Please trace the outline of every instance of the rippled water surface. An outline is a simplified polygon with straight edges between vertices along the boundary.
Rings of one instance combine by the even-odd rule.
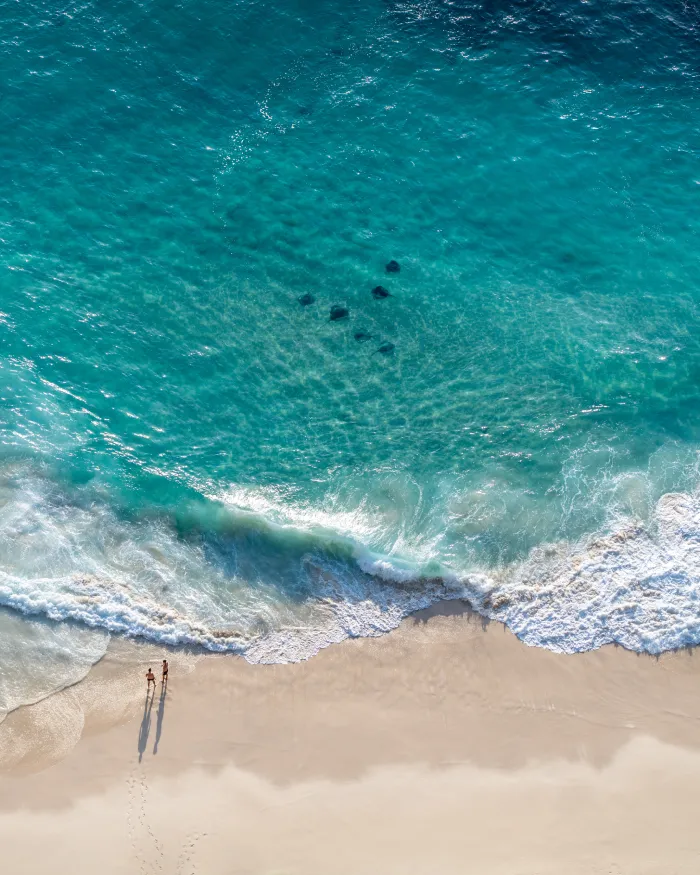
[[[16,612],[95,628],[99,652],[105,630],[243,652],[252,660],[296,659],[346,635],[377,634],[435,598],[458,594],[508,623],[528,642],[574,651],[612,641],[652,651],[699,641],[700,513],[697,497],[700,396],[699,128],[700,16],[692,4],[669,2],[309,2],[103,2],[2,4],[0,174],[0,603]],[[48,654],[58,645],[50,625],[40,627]],[[346,319],[329,320],[333,304],[349,309]]]

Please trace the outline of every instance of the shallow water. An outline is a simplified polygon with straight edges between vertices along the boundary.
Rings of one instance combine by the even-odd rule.
[[[0,71],[4,83],[0,208],[0,603],[19,612],[157,640],[241,651],[252,660],[297,659],[347,635],[380,634],[432,599],[457,594],[510,624],[528,642],[573,651],[613,640],[652,651],[700,640],[695,607],[700,572],[691,546],[700,538],[696,505],[700,411],[698,212],[698,12],[682,2],[409,3],[199,2],[5,4]],[[594,546],[620,530],[644,539],[643,563],[623,577],[632,614],[619,611],[620,556]],[[678,541],[660,522],[679,507],[687,534]],[[335,304],[349,308],[348,318],[329,321]],[[581,583],[579,556],[596,565]],[[660,603],[641,595],[651,578]],[[370,293],[379,284],[391,293],[382,300]]]

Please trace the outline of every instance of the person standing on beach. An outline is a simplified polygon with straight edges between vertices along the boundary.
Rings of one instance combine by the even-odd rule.
[[[168,676],[168,672],[169,668],[167,660],[164,659],[162,667],[162,684],[163,686],[167,685]]]
[[[150,667],[146,673],[147,683],[147,695],[150,688],[153,683],[153,688],[155,693],[156,683],[155,676]]]

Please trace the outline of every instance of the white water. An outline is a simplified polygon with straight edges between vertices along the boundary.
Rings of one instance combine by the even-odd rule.
[[[609,532],[588,539],[585,543],[549,545],[534,550],[525,563],[508,570],[503,581],[478,608],[488,615],[502,621],[526,643],[564,652],[586,651],[613,642],[635,651],[655,654],[700,642],[700,494],[668,493],[658,501],[650,522],[622,521]]]
[[[197,645],[215,651],[237,652],[252,662],[286,662],[308,658],[322,648],[350,637],[379,635],[396,627],[405,616],[442,598],[465,598],[483,615],[502,621],[527,643],[567,652],[587,650],[612,642],[649,654],[700,642],[700,495],[670,492],[662,497],[646,522],[620,517],[606,532],[576,544],[564,542],[537,547],[525,561],[487,573],[459,573],[423,556],[401,559],[371,552],[357,537],[368,531],[359,517],[285,516],[279,507],[249,507],[231,523],[255,532],[259,543],[271,542],[292,558],[282,566],[278,550],[254,579],[239,573],[238,565],[257,557],[255,542],[244,556],[240,545],[217,552],[206,539],[179,537],[168,520],[155,517],[124,521],[106,503],[70,501],[37,473],[13,471],[13,489],[5,484],[0,512],[0,605],[17,613],[4,615],[0,713],[74,681],[103,653],[110,632],[170,645]],[[304,579],[302,588],[279,585],[295,574]],[[24,622],[18,615],[73,623]]]

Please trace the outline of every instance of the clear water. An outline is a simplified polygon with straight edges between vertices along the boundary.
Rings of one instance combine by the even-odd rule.
[[[0,196],[0,604],[20,613],[163,641],[239,651],[255,662],[299,658],[348,635],[378,634],[432,599],[459,594],[533,643],[569,651],[615,641],[652,652],[700,640],[700,513],[697,495],[700,436],[700,166],[700,13],[681,2],[311,2],[88,2],[57,5],[42,2],[2,3]],[[329,321],[333,304],[349,307],[348,319]],[[380,283],[392,296],[375,301],[370,290]]]

